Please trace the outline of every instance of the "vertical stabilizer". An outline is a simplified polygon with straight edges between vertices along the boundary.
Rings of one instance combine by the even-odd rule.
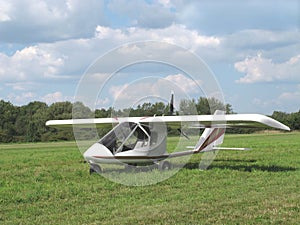
[[[195,147],[195,151],[200,152],[204,152],[213,150],[214,147],[223,143],[223,141],[225,133],[226,128],[225,127],[207,128],[205,129],[200,138],[198,142]],[[220,110],[216,110],[214,114],[215,115],[223,115],[226,113],[225,112]]]

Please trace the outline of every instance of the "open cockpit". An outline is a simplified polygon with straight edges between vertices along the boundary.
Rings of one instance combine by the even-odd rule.
[[[155,138],[155,134],[151,138],[151,132],[149,126],[145,125],[141,125],[140,123],[128,122],[122,122],[116,126],[108,133],[104,137],[100,139],[99,143],[103,145],[108,149],[114,154],[127,151],[129,150],[147,148],[155,140],[150,140]]]

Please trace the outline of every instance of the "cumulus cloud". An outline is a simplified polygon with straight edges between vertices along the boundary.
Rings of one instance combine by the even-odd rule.
[[[300,91],[298,90],[299,91],[291,92],[286,92],[282,93],[279,97],[279,100],[283,101],[287,101],[291,102],[292,101],[294,106],[297,108],[300,108],[294,104],[298,104],[299,103],[300,95]]]
[[[111,39],[118,43],[126,43],[134,41],[148,40],[152,40],[163,41],[175,44],[191,49],[196,49],[200,47],[216,47],[221,44],[221,39],[214,36],[210,36],[202,35],[197,31],[188,29],[183,25],[174,24],[168,27],[156,29],[149,29],[133,27],[124,30],[101,26],[97,26],[95,36],[96,38],[101,40],[106,39]]]
[[[80,39],[56,42],[52,44],[41,44],[25,47],[24,49],[16,51],[13,55],[9,56],[0,52],[0,80],[16,81],[25,80],[32,80],[42,78],[69,78],[69,75],[80,75],[94,60],[105,52],[118,45],[130,42],[143,40],[147,38],[151,40],[159,40],[174,43],[190,49],[196,49],[201,47],[214,48],[218,46],[221,40],[217,37],[200,35],[197,31],[189,30],[183,26],[179,25],[173,25],[163,29],[156,29],[130,28],[125,30],[115,29],[107,27],[97,26],[96,30],[95,37],[88,39]],[[122,49],[125,51],[125,47]]]
[[[1,2],[0,7],[0,41],[12,43],[13,42],[25,43],[42,42],[49,42],[57,40],[62,40],[72,38],[92,37],[94,32],[95,27],[99,24],[106,24],[103,11],[103,2],[95,0],[82,1],[78,0],[57,1],[43,0],[30,0],[26,1],[12,0],[5,3]]]
[[[112,0],[109,4],[110,10],[117,15],[122,15],[122,20],[128,20],[129,26],[132,26],[148,28],[163,28],[169,26],[174,22],[176,18],[176,14],[170,10],[170,2],[165,0],[164,1],[154,2],[156,1],[151,2],[136,0],[127,1],[125,0]]]
[[[58,91],[56,92],[47,94],[40,99],[48,104],[51,104],[55,102],[59,102],[64,101],[66,100],[62,93]]]
[[[35,93],[31,92],[24,92],[20,94],[19,95],[14,93],[10,93],[7,97],[9,101],[13,102],[13,103],[18,105],[22,105],[29,102],[34,100],[38,97]]]
[[[229,44],[230,40],[243,40],[240,33],[230,36],[219,37],[202,35],[198,31],[188,29],[184,26],[174,24],[168,27],[157,29],[148,29],[133,27],[125,29],[121,29],[99,26],[95,30],[94,37],[85,39],[76,39],[45,44],[38,44],[33,46],[29,46],[16,52],[10,56],[0,53],[0,80],[6,81],[34,80],[38,78],[70,78],[77,79],[94,60],[105,52],[110,50],[114,47],[125,43],[144,40],[155,40],[164,41],[178,45],[191,50],[197,53],[206,59],[217,61],[221,59],[231,62],[235,59],[239,59],[249,53],[252,53],[253,49],[246,51],[240,51],[241,45],[245,47],[248,44]],[[274,37],[274,43],[278,42],[281,46],[285,43],[296,43],[295,35],[288,35],[288,33],[282,33],[281,37],[275,38],[275,33],[271,32],[271,37],[267,38],[259,38],[260,41],[256,41],[256,46],[264,46],[268,41]],[[252,64],[256,61],[264,61],[260,64],[267,64],[268,58],[257,57],[249,57],[244,60],[236,63],[235,67],[238,71],[242,71],[252,77],[251,68],[247,67],[246,64]],[[255,31],[256,35],[263,37],[264,32],[259,32]],[[138,49],[127,49],[129,51],[136,51],[138,54]],[[241,82],[250,82],[250,80],[241,80]],[[268,55],[268,52],[264,51],[264,55]],[[286,51],[286,57],[290,52]],[[271,64],[277,65],[273,62],[268,63]],[[275,51],[275,46],[271,51]],[[175,55],[170,55],[170,57],[175,57]],[[268,75],[265,79],[270,79]],[[125,46],[122,50],[126,50]],[[282,52],[283,47],[280,48]],[[276,54],[277,56],[283,54]]]
[[[268,30],[250,29],[246,29],[233,33],[229,35],[225,34],[217,36],[220,41],[219,45],[211,51],[207,49],[198,48],[196,52],[198,54],[209,60],[209,62],[213,63],[217,62],[233,64],[233,62],[240,61],[250,56],[253,56],[257,54],[257,52],[261,52],[265,58],[271,58],[275,61],[286,61],[292,57],[299,54],[300,42],[300,32],[296,29],[277,31]]]
[[[164,0],[154,1],[106,1],[90,0],[83,2],[79,0],[54,1],[46,0],[30,0],[26,1],[13,0],[9,1],[0,1],[0,39],[2,51],[7,53],[0,53],[0,88],[2,97],[13,91],[9,98],[14,102],[26,101],[30,98],[44,100],[49,103],[56,100],[65,100],[67,95],[75,89],[76,82],[92,62],[103,54],[121,45],[137,41],[154,40],[168,42],[190,50],[204,59],[213,70],[230,74],[234,69],[244,75],[237,82],[244,83],[268,82],[298,80],[299,62],[300,33],[295,27],[294,17],[299,15],[299,11],[295,12],[295,0],[290,4],[283,3],[271,4],[259,1],[243,4],[237,4],[235,0],[228,3],[201,1]],[[170,90],[161,88],[159,93],[159,85],[134,83],[136,90],[123,85],[118,80],[110,90],[106,90],[111,96],[104,96],[98,103],[104,105],[110,103],[113,97],[129,98],[128,94],[137,95],[148,89],[150,94],[160,94],[169,98]],[[191,82],[184,76],[172,70],[165,74],[164,79],[158,79],[156,83],[171,84],[182,87],[189,95],[195,88],[195,82]],[[107,61],[93,80],[98,82],[105,81],[106,73],[118,59],[113,59]],[[131,45],[131,48],[119,48],[121,57],[135,53],[138,57],[141,53],[138,46]],[[175,64],[184,57],[178,52],[165,50],[158,53],[168,56]],[[282,92],[281,99],[287,99],[297,95],[298,91]],[[183,63],[192,69],[196,62],[187,60]],[[230,85],[234,79],[228,75],[225,83]],[[150,75],[152,67],[143,67]],[[38,87],[46,87],[47,90],[40,91]],[[236,21],[236,17],[244,19]],[[11,43],[19,43],[18,47]],[[151,58],[156,58],[155,52]],[[19,46],[25,46],[22,50]]]
[[[25,81],[23,82],[18,82],[6,83],[5,86],[10,87],[14,90],[17,91],[26,91],[30,90],[34,88],[34,89],[39,88],[39,84],[34,82],[29,82]]]
[[[235,69],[239,72],[245,74],[245,76],[236,81],[239,83],[249,83],[264,82],[268,82],[284,80],[299,80],[300,62],[300,55],[293,56],[287,61],[280,63],[276,63],[271,60],[273,59],[265,58],[260,54],[253,57],[249,57],[242,61],[238,62],[234,64]]]
[[[12,56],[8,56],[4,54],[0,53],[0,81],[17,81],[36,80],[50,77],[58,74],[59,69],[63,67],[64,63],[64,59],[62,56],[58,56],[52,53],[48,52],[41,48],[37,46],[30,46],[21,50],[16,51]]]
[[[111,99],[107,97],[104,98],[102,99],[103,98],[97,99],[97,101],[95,105],[98,107],[102,108],[106,108],[110,106],[111,104]]]
[[[299,28],[299,0],[279,1],[262,1],[258,0],[244,1],[228,0],[230,1],[203,1],[191,0],[187,1],[181,0],[176,0],[171,2],[176,9],[177,15],[177,21],[180,23],[185,24],[190,28],[206,31],[206,33],[223,34],[230,34],[245,29],[261,29],[284,30],[288,28]]]
[[[112,95],[114,99],[119,98],[129,98],[128,92],[141,93],[145,93],[145,89],[152,95],[158,96],[162,93],[166,93],[164,89],[168,89],[167,94],[169,96],[170,90],[175,89],[179,92],[184,92],[188,94],[197,93],[201,84],[204,83],[200,80],[194,80],[182,74],[173,74],[167,76],[163,78],[153,77],[145,77],[145,78],[131,83],[127,83],[122,85],[112,86],[109,91],[111,95]]]
[[[289,46],[295,44],[299,44],[300,32],[296,29],[276,31],[272,30],[254,29],[244,29],[229,35],[225,35],[225,40],[223,44],[229,47],[234,48],[239,48],[240,50],[251,49],[271,50],[273,48],[278,48],[284,46]]]
[[[300,91],[300,84],[299,84],[296,89],[297,90],[287,92],[287,91],[282,93],[279,97],[278,99],[282,102],[291,102],[295,105],[293,106],[299,107]]]
[[[254,98],[252,102],[255,106],[256,110],[257,109],[265,111],[268,111],[268,114],[272,114],[274,110],[278,111],[291,112],[295,112],[299,111],[300,88],[300,84],[288,84],[287,86],[283,85],[280,87],[284,86],[285,91],[280,90],[282,91],[281,92],[275,95],[275,94],[272,95],[267,98],[264,96],[259,96]]]
[[[167,103],[169,99],[171,92],[174,91],[178,100],[183,98],[188,99],[191,94],[198,93],[199,95],[199,86],[203,82],[199,80],[194,80],[182,74],[171,74],[164,77],[147,77],[139,79],[131,83],[127,83],[122,85],[112,85],[109,89],[109,93],[113,98],[111,100],[116,108],[127,108],[141,104],[146,101],[150,102],[154,100],[157,101],[163,101]]]
[[[216,48],[219,44],[221,40],[217,37],[202,35],[196,31],[188,29],[181,25],[173,25],[169,27],[158,29],[130,28],[121,30],[107,27],[98,26],[92,38],[65,40],[52,43],[41,43],[34,45],[28,46],[10,55],[0,53],[0,80],[2,83],[2,88],[8,89],[10,88],[15,91],[37,91],[37,84],[41,86],[52,84],[52,87],[57,82],[63,78],[72,81],[73,87],[68,88],[75,90],[74,84],[95,59],[116,46],[135,41],[143,41],[147,38],[152,40],[156,40],[174,43],[190,49],[207,48]],[[173,57],[175,62],[177,58],[181,58],[183,56],[178,56],[176,52],[172,52],[168,48],[158,53],[168,54],[164,57]],[[139,48],[129,49],[124,46],[121,51],[120,55],[125,56],[130,50],[131,56],[133,51],[139,55]],[[110,61],[98,72],[106,75],[105,67],[111,68],[111,65],[116,59]],[[5,90],[6,94],[11,91]]]
[[[9,17],[9,12],[11,9],[11,5],[7,2],[5,2],[1,1],[0,4],[0,22],[8,21],[11,20],[10,15]]]
[[[49,105],[56,102],[67,101],[71,101],[73,100],[72,97],[66,96],[64,96],[62,92],[58,91],[57,92],[49,93],[43,96],[39,96],[37,93],[30,91],[17,93],[12,93],[8,94],[7,99],[15,104],[19,105],[23,105],[33,101],[40,101],[45,102]]]
[[[170,82],[178,87],[179,87],[183,90],[184,90],[188,93],[197,93],[197,92],[199,88],[203,83],[201,80],[194,80],[187,77],[182,74],[176,74],[172,75],[169,75],[166,77],[164,79]]]

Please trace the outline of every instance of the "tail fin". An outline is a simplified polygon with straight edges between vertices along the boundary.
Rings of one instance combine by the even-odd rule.
[[[219,127],[215,128],[206,128],[202,134],[198,142],[195,147],[195,151],[198,152],[202,152],[211,151],[213,150],[215,146],[222,144],[223,142],[224,137],[226,128],[224,127]],[[216,110],[214,114],[215,115],[224,115],[225,113],[224,111]]]

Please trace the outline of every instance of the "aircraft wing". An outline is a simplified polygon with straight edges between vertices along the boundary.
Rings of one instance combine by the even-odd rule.
[[[266,116],[259,114],[231,114],[227,115],[194,115],[172,116],[165,116],[143,117],[130,117],[108,118],[77,119],[63,120],[51,120],[46,122],[46,126],[61,127],[70,127],[74,126],[85,127],[91,127],[92,124],[98,125],[103,124],[114,124],[122,122],[133,122],[146,123],[153,122],[151,123],[159,122],[180,124],[186,122],[194,122],[194,128],[219,127],[233,128],[234,127],[261,128],[265,128],[270,127],[289,131],[291,129],[289,127],[283,124],[278,121]]]
[[[58,120],[50,120],[46,122],[46,126],[64,128],[69,128],[73,126],[79,126],[83,128],[85,127],[89,128],[93,124],[116,124],[120,122],[117,118],[90,118],[88,119],[76,119]]]

